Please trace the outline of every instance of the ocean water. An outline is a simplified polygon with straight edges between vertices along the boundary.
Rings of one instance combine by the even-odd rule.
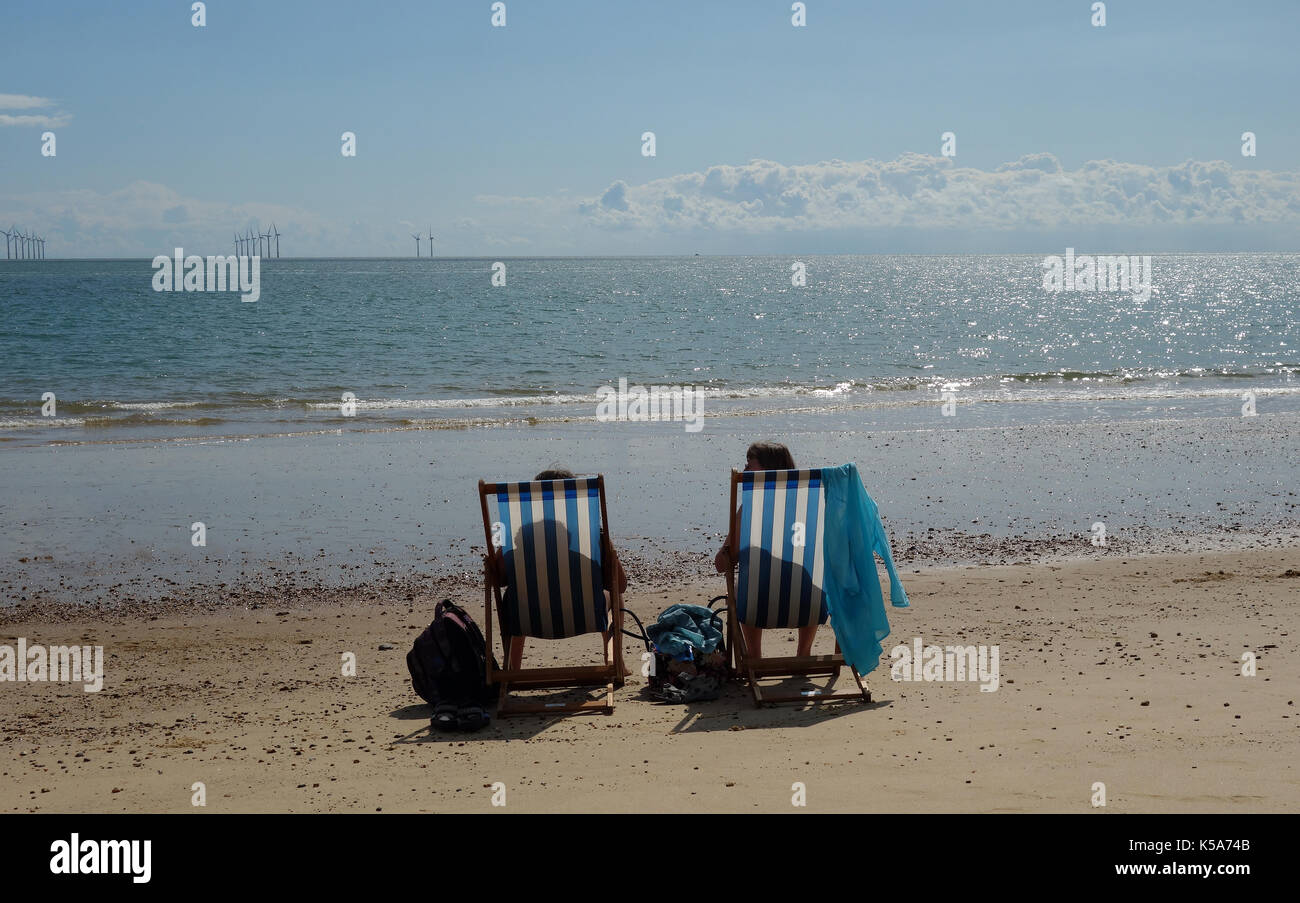
[[[805,257],[806,285],[792,286],[793,257],[505,258],[505,286],[493,286],[491,259],[262,260],[260,300],[244,304],[235,293],[155,292],[148,260],[0,262],[0,447],[191,438],[316,435],[337,430],[406,430],[594,420],[601,385],[685,386],[703,389],[705,415],[724,417],[791,412],[842,413],[845,421],[911,429],[1123,417],[1240,416],[1249,392],[1259,412],[1300,410],[1299,254],[1154,255],[1151,297],[1143,301],[1129,292],[1045,292],[1041,255]],[[964,416],[937,418],[947,390]],[[55,393],[56,417],[42,416],[42,396]],[[355,416],[343,416],[343,393],[356,395]]]

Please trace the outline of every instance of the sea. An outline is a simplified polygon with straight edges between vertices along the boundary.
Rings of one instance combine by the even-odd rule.
[[[1131,291],[1047,291],[1043,255],[331,259],[262,259],[258,300],[244,303],[237,292],[155,291],[151,260],[0,261],[0,449],[37,445],[308,436],[341,431],[400,431],[595,421],[601,387],[636,386],[699,389],[706,418],[777,412],[840,413],[891,429],[1243,414],[1300,410],[1300,254],[1161,254],[1152,256],[1150,298]]]

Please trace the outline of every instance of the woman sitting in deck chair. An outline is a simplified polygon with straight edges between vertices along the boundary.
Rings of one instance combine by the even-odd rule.
[[[490,547],[487,557],[490,579],[501,593],[497,607],[497,622],[506,652],[506,673],[520,672],[524,657],[524,634],[543,635],[568,634],[568,628],[556,625],[554,629],[528,628],[521,623],[515,583],[531,571],[533,582],[538,580],[537,566],[543,566],[543,581],[528,591],[534,606],[546,595],[546,615],[554,615],[554,605],[562,605],[559,582],[552,587],[550,579],[565,574],[564,589],[582,584],[600,564],[577,549],[585,545],[574,531],[584,529],[579,522],[565,527],[563,518],[537,521],[536,511],[517,511],[511,530],[518,530],[510,539],[511,552],[506,555],[496,547]],[[621,611],[621,600],[612,599],[609,587],[616,587],[619,597],[628,588],[628,578],[610,541],[603,519],[604,504],[603,487],[597,478],[585,491],[584,504],[594,504],[593,491],[599,491],[599,508],[592,512],[588,522],[600,531],[589,538],[591,555],[612,565],[607,571],[603,610],[610,609],[618,616]],[[572,481],[577,478],[566,470],[544,470],[533,478],[533,482]],[[545,556],[546,565],[534,564],[533,555]],[[487,519],[486,495],[484,501],[484,527],[490,529]],[[597,628],[596,624],[585,624],[577,633]],[[620,633],[622,624],[610,625],[615,635]],[[620,674],[622,665],[620,657],[613,664]],[[516,682],[525,682],[527,677],[519,677]],[[585,612],[599,618],[599,612]],[[507,698],[502,690],[502,703]]]
[[[780,443],[763,441],[750,444],[746,454],[746,472],[773,470],[793,470],[797,467],[787,446]],[[817,622],[798,629],[797,656],[810,656],[818,626]],[[746,645],[753,657],[761,658],[762,629],[741,623],[739,627],[743,633]],[[728,569],[729,549],[733,547],[735,538],[730,532],[724,544],[715,557],[715,568],[721,574]]]
[[[889,627],[875,559],[881,557],[889,574],[890,602],[895,608],[908,605],[878,508],[865,489],[855,464],[798,470],[785,447],[763,444],[751,447],[745,472],[732,471],[730,486],[730,522],[728,540],[714,562],[727,578],[728,625],[735,670],[748,682],[756,705],[772,702],[818,702],[840,698],[872,699],[861,675],[877,667]],[[762,628],[796,628],[799,632],[799,652],[793,657],[764,657],[759,646]],[[759,678],[805,677],[816,674],[830,674],[831,687],[806,689],[792,695],[759,686]],[[834,654],[813,656],[811,650],[817,626],[829,618],[837,640]],[[857,688],[837,693],[832,688],[843,666],[851,668]]]

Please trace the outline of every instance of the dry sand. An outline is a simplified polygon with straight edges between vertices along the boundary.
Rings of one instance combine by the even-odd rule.
[[[882,664],[869,677],[874,703],[754,709],[744,688],[732,685],[721,700],[685,708],[644,699],[638,642],[625,641],[631,676],[612,715],[507,718],[472,736],[430,734],[428,709],[412,692],[403,657],[442,594],[437,586],[385,603],[330,593],[312,601],[189,612],[135,610],[58,618],[19,609],[3,612],[0,643],[103,644],[107,674],[99,694],[68,684],[0,683],[5,743],[0,809],[5,811],[170,812],[376,811],[491,812],[1093,811],[1094,781],[1106,784],[1106,812],[1246,812],[1300,810],[1300,669],[1300,549],[1150,557],[1123,556],[1100,550],[1094,559],[999,567],[931,569],[903,573],[913,607],[888,610],[893,628]],[[989,694],[975,684],[891,682],[887,650],[918,635],[928,644],[998,644],[1002,686]],[[650,591],[630,586],[627,604],[645,619],[673,602],[704,600],[721,592],[717,578]],[[560,643],[530,642],[528,662],[547,665],[597,653],[595,636]],[[481,619],[481,592],[461,588],[456,597]],[[778,633],[767,640],[767,652],[793,651],[793,639]],[[341,677],[341,654],[357,656],[358,676]],[[1242,676],[1241,654],[1258,656],[1258,675]],[[791,805],[795,781],[806,785],[806,811]],[[194,782],[206,785],[206,810],[191,805]],[[505,809],[491,806],[495,783],[505,785]],[[830,649],[830,629],[823,629],[818,648]]]

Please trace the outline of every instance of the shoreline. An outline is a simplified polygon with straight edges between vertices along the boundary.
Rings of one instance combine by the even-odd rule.
[[[0,605],[0,626],[23,622],[60,623],[94,615],[156,618],[251,608],[364,604],[383,598],[408,599],[433,593],[440,599],[482,596],[482,574],[473,570],[436,573],[400,571],[396,562],[377,562],[370,566],[375,572],[355,582],[322,582],[314,568],[254,575],[237,584],[177,581],[156,575],[153,589],[132,582],[101,588],[60,586],[59,590]],[[1095,547],[1079,537],[1018,538],[988,542],[971,534],[914,536],[911,532],[893,541],[893,555],[900,574],[939,573],[999,567],[1051,567],[1180,556],[1228,555],[1300,550],[1300,527],[1268,533],[1225,533],[1215,536],[1193,533],[1157,537],[1145,543],[1121,545],[1110,539],[1106,547]],[[617,550],[629,577],[629,593],[660,593],[683,587],[715,587],[715,596],[725,593],[724,576],[713,572],[713,553],[630,554]],[[966,557],[937,554],[956,545]],[[14,578],[0,571],[0,586],[13,585]],[[1191,547],[1170,552],[1175,537]]]
[[[755,437],[780,437],[803,463],[857,462],[903,566],[1029,561],[1072,557],[1270,546],[1300,540],[1300,497],[1291,460],[1272,450],[1300,444],[1300,414],[1268,416],[887,431],[861,419],[804,414],[734,419],[693,435],[663,424],[578,424],[496,430],[377,433],[223,444],[202,443],[15,449],[6,451],[6,531],[0,535],[0,609],[33,600],[78,602],[170,596],[197,585],[210,591],[273,592],[479,575],[482,527],[475,488],[479,479],[520,479],[548,466],[606,475],[611,535],[633,578],[646,583],[707,578],[727,522],[727,475]],[[1090,545],[1097,523],[1104,525],[1106,550]],[[193,544],[195,523],[204,523],[204,546]]]

